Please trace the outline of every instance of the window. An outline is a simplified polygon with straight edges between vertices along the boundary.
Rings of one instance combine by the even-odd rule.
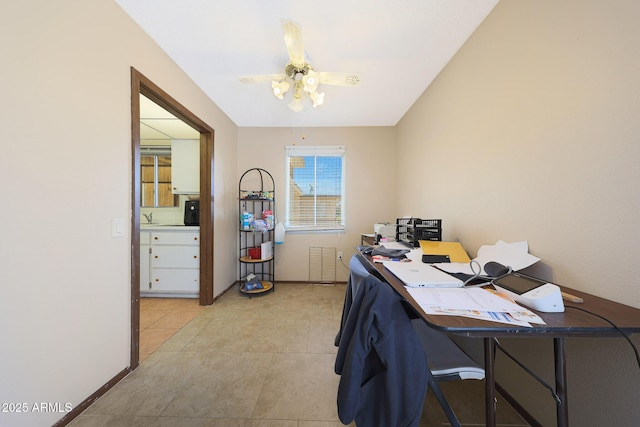
[[[345,193],[345,174],[344,165],[345,147],[339,146],[305,147],[290,146],[286,148],[286,212],[285,225],[288,230],[345,230],[345,213],[344,209]]]
[[[173,207],[178,206],[178,199],[177,195],[172,194],[171,169],[171,154],[170,147],[154,147],[146,146],[141,148],[141,155],[140,159],[141,167],[141,196],[140,198],[142,207]]]

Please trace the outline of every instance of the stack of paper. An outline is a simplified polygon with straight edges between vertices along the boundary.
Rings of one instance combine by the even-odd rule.
[[[410,294],[426,314],[463,316],[478,319],[498,322],[513,325],[531,327],[530,323],[543,324],[545,323],[538,315],[491,290],[480,288],[406,288]]]

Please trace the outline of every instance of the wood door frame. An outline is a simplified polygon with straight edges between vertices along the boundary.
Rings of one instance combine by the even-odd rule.
[[[136,69],[131,66],[131,113],[132,147],[132,204],[131,233],[131,341],[130,370],[135,369],[139,363],[140,319],[140,157],[140,103],[139,98],[141,94],[148,98],[200,132],[200,240],[199,301],[200,305],[210,305],[214,302],[213,287],[214,263],[213,251],[214,233],[213,188],[214,144],[214,130]]]

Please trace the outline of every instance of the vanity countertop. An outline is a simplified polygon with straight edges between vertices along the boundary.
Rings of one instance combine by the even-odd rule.
[[[179,231],[183,230],[188,231],[198,231],[200,227],[198,226],[186,226],[182,224],[151,224],[141,223],[140,226],[141,230],[146,230]]]

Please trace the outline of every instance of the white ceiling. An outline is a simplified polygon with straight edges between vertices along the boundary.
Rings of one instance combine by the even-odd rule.
[[[229,0],[115,0],[239,127],[344,126],[393,126],[397,123],[499,1],[497,0]],[[300,24],[306,58],[316,71],[360,73],[361,83],[356,88],[322,85],[319,91],[326,93],[324,106],[315,109],[308,105],[303,112],[295,113],[287,108],[288,99],[278,100],[271,92],[270,82],[240,83],[240,76],[283,73],[288,60],[281,25],[282,18],[289,18]]]
[[[169,145],[171,139],[200,139],[200,133],[178,118],[142,95],[140,95],[140,133],[141,145]]]

